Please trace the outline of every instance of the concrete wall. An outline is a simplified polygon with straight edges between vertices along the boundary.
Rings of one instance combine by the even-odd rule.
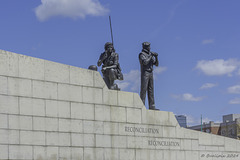
[[[174,115],[170,112],[146,110],[138,94],[127,92],[108,90],[99,73],[97,72],[57,63],[30,57],[0,50],[0,159],[23,160],[55,160],[59,159],[70,160],[140,160],[210,160],[218,159],[223,160],[227,159],[236,160],[240,160],[240,141],[187,129],[181,128],[176,120]],[[228,156],[234,156],[231,158],[225,158]]]

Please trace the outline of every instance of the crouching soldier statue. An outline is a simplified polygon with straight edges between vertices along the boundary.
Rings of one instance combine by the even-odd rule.
[[[119,58],[117,52],[116,54],[112,43],[108,42],[104,45],[105,51],[101,54],[99,59],[97,63],[98,66],[101,66],[102,64],[102,70],[103,78],[105,82],[109,89],[116,90],[120,90],[117,84],[114,84],[114,80],[118,79],[119,80],[123,80],[123,74],[122,74],[120,66],[118,62]]]

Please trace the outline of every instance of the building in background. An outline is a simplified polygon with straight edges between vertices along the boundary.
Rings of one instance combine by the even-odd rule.
[[[215,123],[212,121],[208,122],[210,123],[203,123],[202,125],[198,125],[189,127],[187,128],[199,131],[201,131],[201,128],[203,132],[210,133],[218,135],[221,135],[221,132],[220,123]]]
[[[187,123],[186,116],[182,115],[175,115],[176,118],[178,122],[181,127],[187,128]]]
[[[224,115],[223,118],[223,122],[221,123],[215,123],[212,121],[211,121],[208,123],[203,123],[202,125],[198,125],[189,127],[187,128],[199,131],[202,129],[203,132],[211,133],[213,134],[220,135],[232,138],[239,139],[240,139],[240,114],[230,114],[228,115]]]
[[[223,123],[221,123],[221,135],[232,138],[239,139],[240,139],[240,114],[229,114],[231,115],[227,115],[223,116]]]

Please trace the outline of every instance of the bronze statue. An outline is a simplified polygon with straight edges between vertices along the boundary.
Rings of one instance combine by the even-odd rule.
[[[116,90],[120,90],[117,85],[118,84],[114,84],[114,80],[118,79],[119,80],[123,80],[123,74],[122,74],[119,62],[118,63],[119,57],[117,53],[116,54],[112,43],[108,42],[107,42],[104,47],[106,51],[101,54],[97,64],[99,66],[103,65],[102,66],[102,70],[103,78],[105,82],[109,89]]]
[[[148,95],[149,109],[155,110],[154,94],[153,75],[153,65],[157,66],[159,65],[158,58],[158,54],[150,51],[150,43],[148,42],[143,42],[142,45],[142,51],[139,55],[139,60],[141,67],[141,87],[140,96],[145,106],[146,91]]]

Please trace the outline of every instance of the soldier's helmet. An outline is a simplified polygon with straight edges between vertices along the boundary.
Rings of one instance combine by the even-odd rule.
[[[146,48],[150,46],[150,43],[148,42],[143,42],[142,45],[143,48]]]
[[[110,42],[107,42],[107,44],[106,42],[104,46],[105,50],[110,46],[114,47],[112,46],[114,45]]]

